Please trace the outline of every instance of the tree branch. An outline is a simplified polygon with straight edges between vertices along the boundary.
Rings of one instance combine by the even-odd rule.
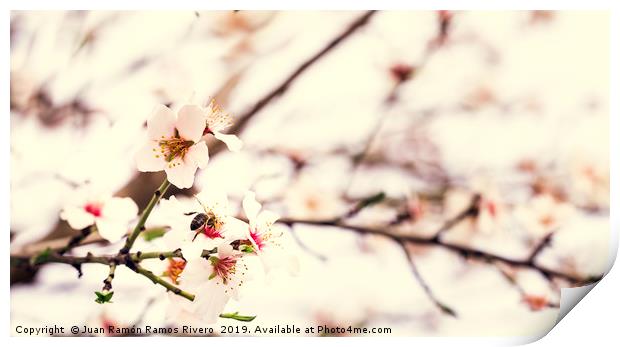
[[[66,245],[57,251],[58,254],[62,255],[73,248],[77,246],[83,241],[91,234],[96,231],[96,227],[95,225],[91,225],[91,226],[85,228],[80,231],[80,233],[70,238]]]
[[[111,290],[115,271],[118,265],[123,265],[140,274],[148,278],[156,284],[163,285],[166,289],[191,301],[194,299],[194,295],[184,291],[172,284],[162,279],[148,270],[139,265],[140,261],[147,259],[158,259],[162,260],[172,258],[183,258],[182,251],[178,249],[173,251],[159,252],[140,252],[124,254],[93,256],[90,252],[85,256],[71,256],[63,255],[47,250],[40,254],[32,257],[22,256],[11,256],[11,262],[17,264],[30,264],[34,266],[38,266],[49,263],[63,263],[78,268],[83,264],[90,263],[94,263],[108,265],[110,269],[108,277],[104,281],[103,291],[107,291]],[[203,257],[208,257],[212,252],[206,249],[202,254]]]
[[[369,19],[377,12],[373,10],[366,12],[361,16],[355,20],[343,31],[332,39],[326,46],[306,60],[281,83],[276,87],[261,98],[248,110],[239,116],[233,126],[229,129],[229,133],[240,133],[245,127],[251,118],[262,110],[266,106],[278,97],[285,93],[298,77],[300,77],[306,70],[339,45],[359,29],[368,23]],[[208,148],[212,156],[223,149],[223,144],[218,141]]]
[[[393,240],[396,242],[407,242],[424,245],[434,246],[449,250],[465,257],[480,260],[485,262],[494,261],[499,261],[512,266],[532,268],[538,271],[546,277],[549,278],[555,277],[562,278],[576,284],[588,283],[600,280],[600,276],[588,277],[583,277],[573,274],[565,273],[539,265],[534,260],[526,259],[517,259],[472,248],[463,244],[451,243],[447,242],[435,237],[431,238],[427,238],[414,235],[407,235],[397,234],[387,231],[383,228],[378,228],[350,225],[342,223],[335,223],[332,221],[325,221],[294,219],[282,218],[278,222],[289,226],[300,224],[328,227],[334,227],[344,229],[364,235],[376,235],[385,237]],[[450,223],[453,226],[459,223]],[[446,227],[444,225],[440,230]]]

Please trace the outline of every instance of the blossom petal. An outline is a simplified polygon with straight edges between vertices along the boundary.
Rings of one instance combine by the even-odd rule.
[[[220,259],[225,258],[229,256],[233,255],[233,247],[229,244],[223,244],[219,246],[218,247],[218,251],[217,255]]]
[[[188,241],[190,242],[184,242],[181,247],[182,253],[183,253],[183,257],[189,261],[195,260],[201,258],[202,252],[205,248],[204,243],[199,241],[194,242]]]
[[[226,240],[237,240],[248,239],[252,240],[250,236],[249,225],[245,222],[236,218],[232,217],[228,217],[225,222],[224,227],[223,235]]]
[[[300,265],[298,259],[293,253],[287,252],[282,249],[278,248],[272,248],[268,251],[262,252],[260,255],[260,259],[262,263],[266,273],[270,273],[279,270],[284,270],[290,275],[294,276],[298,274]]]
[[[136,154],[136,164],[139,171],[144,172],[154,172],[161,171],[166,167],[166,162],[164,156],[159,153],[157,145],[154,141],[151,141],[141,148]]]
[[[183,271],[179,277],[184,287],[193,287],[197,284],[206,283],[210,275],[211,275],[212,269],[206,259],[199,259],[197,258],[193,261],[189,260],[186,265]]]
[[[197,311],[205,322],[207,324],[215,323],[231,297],[222,290],[222,285],[212,281],[208,281],[206,286],[202,291],[205,295],[198,295],[196,299]]]
[[[127,224],[105,218],[100,218],[96,220],[97,229],[100,235],[105,239],[113,243],[118,241],[127,234]]]
[[[261,208],[261,204],[257,202],[254,192],[248,191],[246,193],[242,203],[244,211],[251,224],[253,224]]]
[[[177,187],[181,189],[189,188],[193,185],[195,172],[196,174],[197,167],[194,163],[182,161],[174,161],[179,165],[175,165],[171,162],[165,169],[169,182]]]
[[[260,212],[256,218],[256,225],[268,228],[272,226],[280,217],[277,213],[268,210],[264,210]]]
[[[174,135],[175,129],[176,117],[171,109],[164,105],[158,105],[154,110],[152,115],[147,122],[147,131],[149,139],[155,140],[159,140],[163,137],[168,138]]]
[[[60,218],[67,221],[71,228],[78,230],[83,229],[89,226],[94,224],[96,218],[91,214],[87,212],[81,207],[72,207],[74,206],[63,209],[60,214]]]
[[[114,220],[116,221],[125,223],[136,217],[138,213],[138,207],[132,199],[128,197],[121,198],[117,197],[114,197],[105,202],[102,211],[102,217],[108,219]]]
[[[230,134],[224,134],[217,131],[213,131],[214,137],[219,140],[225,143],[229,150],[235,152],[236,152],[240,151],[243,145],[243,143],[236,135]]]
[[[182,248],[182,246],[186,240],[185,234],[183,231],[173,228],[165,233],[161,239],[166,247],[170,249],[175,249]]]
[[[203,169],[207,166],[209,159],[209,155],[208,148],[205,142],[202,141],[190,147],[186,156],[188,159],[193,161],[199,168]]]
[[[196,142],[200,141],[206,126],[206,120],[204,112],[201,108],[195,105],[185,105],[179,110],[178,117],[176,124],[176,128],[183,139],[190,140]]]
[[[200,202],[204,209],[208,210],[212,210],[216,214],[222,216],[228,215],[230,213],[229,208],[229,204],[227,194],[220,188],[216,186],[205,187],[201,192],[196,195],[196,199]]]

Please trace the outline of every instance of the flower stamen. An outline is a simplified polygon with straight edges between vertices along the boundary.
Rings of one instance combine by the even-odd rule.
[[[153,151],[156,152],[155,157],[159,158],[160,154],[165,158],[166,162],[170,162],[177,158],[183,159],[188,152],[190,148],[194,145],[193,141],[183,139],[179,136],[177,130],[175,136],[166,139],[163,135],[159,141],[158,140],[159,150],[154,147]]]
[[[178,260],[170,258],[167,270],[165,273],[172,281],[174,284],[178,284],[178,278],[184,269],[187,263],[183,260]]]
[[[216,277],[220,277],[225,285],[227,283],[230,275],[235,274],[236,268],[237,259],[231,256],[225,257],[221,259],[212,255],[209,259],[213,268],[213,271],[209,278],[212,279]]]

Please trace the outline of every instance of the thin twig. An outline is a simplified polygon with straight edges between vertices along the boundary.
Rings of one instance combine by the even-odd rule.
[[[439,230],[435,234],[434,238],[432,239],[439,240],[443,234],[451,229],[465,219],[469,217],[474,217],[478,215],[480,207],[481,196],[479,194],[475,194],[471,200],[470,204],[461,212],[454,217],[445,222]]]
[[[66,245],[57,251],[59,255],[61,255],[67,252],[73,248],[77,246],[96,230],[96,226],[92,225],[90,226],[85,228],[81,230],[80,230],[79,234],[76,235],[70,238]]]
[[[427,283],[423,278],[420,273],[415,263],[413,258],[408,250],[404,241],[398,240],[397,242],[403,251],[407,259],[410,266],[412,272],[414,276],[424,291],[429,300],[438,308],[444,313],[452,316],[457,318],[457,314],[454,310],[437,299]]]
[[[117,266],[116,262],[112,261],[109,266],[109,274],[103,282],[104,284],[102,291],[110,291],[112,288],[112,280],[114,279],[115,271]]]
[[[383,103],[384,109],[376,120],[371,132],[365,141],[362,150],[353,156],[351,173],[351,177],[344,191],[348,194],[349,193],[361,166],[363,165],[373,145],[378,139],[388,117],[385,115],[395,106],[399,91],[405,83],[415,78],[426,65],[432,56],[441,45],[429,44],[424,52],[420,61],[416,64],[411,66],[406,78],[402,78],[398,79],[385,98]],[[440,18],[438,28],[436,35],[431,41],[435,41],[439,42],[440,38],[443,43],[447,37],[448,33],[447,28],[449,25],[449,20],[445,21]]]
[[[529,260],[530,262],[534,262],[535,260],[542,251],[546,248],[551,245],[552,239],[554,235],[555,231],[552,231],[546,234],[533,250],[530,256],[529,255]]]
[[[139,265],[135,265],[134,271],[146,277],[151,280],[154,284],[158,284],[164,287],[169,291],[173,292],[175,294],[183,297],[191,301],[195,300],[195,295],[185,291],[166,281],[156,275],[150,270],[146,269]]]
[[[327,257],[326,256],[315,251],[311,249],[302,241],[292,227],[290,230],[290,234],[291,234],[293,238],[299,246],[301,248],[306,252],[312,256],[323,262],[327,261]]]
[[[275,99],[285,93],[294,82],[299,77],[310,67],[335,48],[362,27],[367,24],[370,19],[377,11],[372,10],[366,12],[355,20],[343,31],[336,36],[324,47],[306,60],[299,66],[280,84],[257,101],[251,108],[239,116],[236,121],[234,126],[229,129],[229,133],[240,133],[254,115],[258,114],[261,110]],[[219,152],[224,148],[222,142],[217,142],[209,148],[211,155]]]

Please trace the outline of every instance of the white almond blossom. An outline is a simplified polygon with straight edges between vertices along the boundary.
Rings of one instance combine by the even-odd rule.
[[[193,303],[183,303],[184,298],[171,297],[171,307],[168,312],[170,319],[177,322],[190,322],[195,321],[209,324],[215,322],[231,298],[239,299],[239,290],[248,278],[248,268],[243,257],[243,253],[235,250],[228,244],[219,245],[216,253],[211,255],[207,258],[196,258],[188,261],[179,277],[179,282],[183,288],[195,294],[195,299]]]
[[[213,134],[215,138],[225,143],[229,150],[237,153],[242,147],[242,142],[236,135],[222,133],[222,131],[228,128],[232,125],[232,119],[230,115],[224,112],[216,102],[212,99],[204,111],[206,119],[206,127],[204,131],[204,135]]]
[[[258,255],[262,262],[266,272],[268,272],[275,268],[284,268],[293,274],[297,272],[299,266],[297,258],[293,255],[285,251],[281,244],[283,233],[274,230],[273,225],[279,217],[276,213],[266,210],[261,211],[262,207],[260,203],[256,200],[254,192],[247,192],[242,202],[244,211],[249,221],[248,235],[254,251]]]
[[[132,199],[127,197],[122,198],[103,195],[95,195],[83,190],[76,193],[72,200],[63,209],[60,214],[60,218],[67,221],[73,229],[80,230],[95,224],[98,231],[102,237],[111,242],[115,242],[121,239],[127,232],[129,222],[137,216],[138,212],[138,207]]]
[[[147,122],[148,141],[136,155],[137,166],[140,171],[147,172],[153,172],[165,170],[168,179],[171,183],[179,188],[191,188],[197,168],[205,168],[209,159],[208,149],[205,143],[201,140],[206,127],[204,110],[195,105],[185,105],[179,110],[177,118],[171,109],[163,105],[159,105],[155,110],[152,116]]]

